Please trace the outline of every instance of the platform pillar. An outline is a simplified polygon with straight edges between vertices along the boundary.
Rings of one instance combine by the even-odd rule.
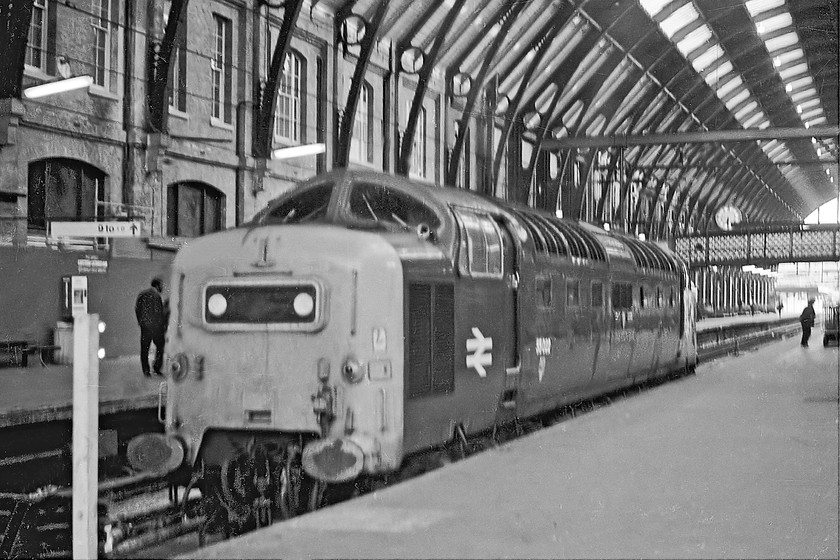
[[[100,317],[96,314],[79,313],[74,316],[73,406],[72,429],[72,514],[73,558],[97,558],[97,539],[98,527],[97,510],[98,488],[98,406],[99,360],[98,356],[99,338],[98,326]]]

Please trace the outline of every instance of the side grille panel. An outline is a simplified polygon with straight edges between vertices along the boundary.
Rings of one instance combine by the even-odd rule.
[[[435,393],[444,393],[454,391],[454,344],[453,340],[454,322],[454,289],[452,285],[411,283],[408,290],[408,315],[407,322],[408,342],[408,363],[407,396],[413,398]]]

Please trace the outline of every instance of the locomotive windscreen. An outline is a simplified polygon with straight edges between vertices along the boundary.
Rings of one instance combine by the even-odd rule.
[[[210,324],[236,323],[257,324],[274,324],[279,323],[290,324],[311,323],[315,321],[317,308],[316,301],[317,291],[315,285],[211,285],[206,288],[204,300],[205,305],[204,310],[205,321]]]

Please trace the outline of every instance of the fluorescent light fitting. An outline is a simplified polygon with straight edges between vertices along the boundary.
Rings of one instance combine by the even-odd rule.
[[[326,147],[324,143],[316,143],[312,144],[308,144],[283,148],[279,148],[272,151],[272,159],[277,160],[293,158],[320,154],[326,152]]]
[[[87,75],[54,81],[26,88],[23,93],[24,97],[31,99],[39,98],[47,96],[90,87],[93,82],[93,78]]]

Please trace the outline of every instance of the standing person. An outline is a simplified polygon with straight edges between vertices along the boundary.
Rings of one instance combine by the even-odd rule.
[[[808,347],[808,343],[810,336],[812,327],[815,321],[815,311],[813,305],[815,301],[815,297],[810,297],[808,300],[808,304],[803,311],[799,318],[802,326],[802,330],[801,347]]]
[[[137,297],[135,308],[136,317],[141,330],[141,365],[144,376],[150,376],[148,356],[151,343],[154,343],[156,351],[153,369],[157,375],[162,375],[161,371],[165,343],[166,315],[164,305],[161,295],[163,288],[162,280],[156,277],[151,282],[151,287],[141,292]]]
[[[783,308],[784,308],[784,304],[780,301],[779,301],[776,308],[780,317],[781,317],[781,313]]]

